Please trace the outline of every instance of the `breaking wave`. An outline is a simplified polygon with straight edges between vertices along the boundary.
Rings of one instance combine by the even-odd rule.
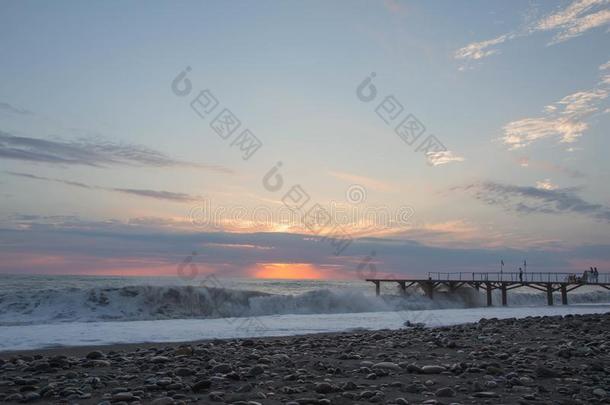
[[[171,319],[240,317],[286,314],[325,314],[477,307],[485,304],[484,295],[471,289],[461,289],[451,296],[445,293],[436,293],[434,300],[430,300],[415,290],[408,290],[406,296],[394,295],[371,296],[360,289],[318,289],[295,295],[272,294],[263,292],[221,288],[188,286],[153,286],[142,285],[110,288],[55,288],[36,290],[4,291],[0,294],[0,326],[64,322],[123,321]],[[570,304],[610,303],[610,293],[604,290],[569,294]],[[509,305],[545,305],[547,295],[539,293],[510,293]],[[496,293],[493,303],[499,303],[500,298]]]

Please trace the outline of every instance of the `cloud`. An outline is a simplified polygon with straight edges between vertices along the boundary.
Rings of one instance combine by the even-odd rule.
[[[30,111],[26,109],[16,106],[10,104],[6,102],[0,102],[0,110],[8,111],[8,112],[21,115],[33,115],[33,112]]]
[[[83,183],[63,179],[40,176],[27,173],[15,172],[7,171],[7,173],[13,176],[50,182],[54,182],[85,189],[100,190],[132,195],[160,200],[165,200],[175,202],[195,202],[200,200],[200,198],[189,194],[166,191],[162,191],[143,189],[119,188],[112,188],[92,185],[88,185]]]
[[[329,174],[337,179],[352,183],[361,185],[374,190],[387,192],[392,191],[397,189],[396,185],[386,181],[378,180],[373,178],[349,173],[343,172],[334,171],[330,171]]]
[[[516,36],[513,34],[505,34],[497,37],[493,39],[477,42],[472,43],[463,48],[459,49],[455,52],[455,59],[467,59],[478,60],[494,54],[500,51],[496,49],[488,49],[493,46],[501,44],[510,39],[514,38]]]
[[[543,108],[544,115],[539,117],[526,118],[510,122],[503,127],[504,135],[500,140],[511,149],[516,149],[524,147],[536,141],[548,138],[556,138],[561,143],[574,143],[589,127],[587,120],[596,113],[605,114],[606,110],[602,104],[610,94],[610,83],[602,80],[592,89],[585,91],[579,91],[569,95],[554,103]]]
[[[38,217],[19,221],[19,227],[12,229],[0,226],[0,256],[0,273],[31,274],[154,274],[176,276],[178,267],[194,251],[198,253],[193,262],[202,277],[210,271],[226,277],[250,275],[250,271],[260,263],[307,263],[316,268],[334,269],[332,275],[340,274],[355,279],[362,276],[357,267],[372,251],[376,252],[376,265],[379,272],[401,275],[426,275],[428,271],[487,271],[503,258],[507,265],[519,263],[526,257],[530,263],[535,263],[538,271],[571,271],[576,267],[572,261],[581,257],[610,261],[610,248],[606,246],[590,246],[558,249],[458,248],[434,247],[407,240],[369,238],[355,239],[342,256],[335,256],[329,243],[310,236],[280,233],[260,233],[238,234],[222,232],[184,232],[172,230],[144,228],[114,220],[93,222],[71,217],[61,218]],[[462,226],[458,224],[446,226],[453,228]]]
[[[108,190],[115,191],[121,193],[134,195],[142,197],[173,201],[180,202],[194,202],[198,200],[198,198],[184,193],[180,193],[165,191],[161,191],[141,189],[132,189],[114,188]]]
[[[535,169],[566,175],[572,178],[581,178],[586,177],[584,173],[578,170],[553,163],[545,161],[541,161],[533,160],[525,156],[523,156],[517,159],[517,163],[522,167],[529,167]]]
[[[12,159],[55,164],[74,165],[83,165],[97,167],[106,167],[115,165],[132,166],[165,167],[188,167],[204,169],[220,173],[234,173],[230,169],[220,166],[195,163],[174,159],[160,152],[144,146],[112,142],[97,138],[93,139],[82,139],[69,141],[57,140],[48,140],[36,138],[16,136],[0,130],[0,158]]]
[[[26,178],[45,181],[49,181],[56,182],[76,187],[88,189],[96,188],[97,187],[92,187],[83,183],[72,181],[60,179],[51,178],[40,176],[35,175],[27,173],[15,172],[7,171],[7,173],[13,176]]]
[[[579,36],[595,28],[610,24],[610,11],[605,7],[609,4],[609,0],[576,0],[564,8],[527,24],[524,28],[500,35],[492,39],[472,43],[457,50],[454,55],[455,58],[466,62],[479,60],[500,52],[498,46],[508,41],[516,38],[529,36],[541,32],[555,32],[549,45],[560,43]],[[464,71],[464,65],[459,69]]]
[[[577,37],[590,30],[610,23],[610,10],[606,9],[595,11],[597,6],[608,5],[608,0],[581,0],[574,2],[564,10],[558,12],[540,20],[535,27],[536,30],[546,31],[557,30],[559,31],[553,38],[550,44],[555,44]]]
[[[453,152],[449,151],[442,151],[438,152],[428,152],[427,157],[428,161],[434,166],[438,166],[448,164],[454,162],[461,162],[465,160],[464,158],[453,154]]]
[[[499,206],[508,211],[523,213],[567,214],[573,213],[587,216],[596,220],[610,223],[610,208],[600,204],[590,203],[584,200],[576,194],[577,189],[567,189],[536,187],[528,187],[503,184],[492,182],[483,182],[461,187],[465,190],[473,191],[476,198],[490,205]]]

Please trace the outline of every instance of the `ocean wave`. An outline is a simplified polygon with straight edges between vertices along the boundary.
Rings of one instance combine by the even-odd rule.
[[[485,305],[485,299],[483,294],[472,289],[459,289],[455,294],[435,293],[435,300],[430,300],[419,291],[408,289],[406,295],[383,295],[379,297],[367,294],[362,289],[319,289],[295,295],[273,294],[255,291],[196,286],[154,286],[141,285],[107,288],[58,288],[29,291],[5,291],[0,294],[0,326],[65,322],[85,322],[209,318],[224,318],[295,314],[331,314],[475,307]],[[589,304],[610,302],[610,292],[601,291],[573,293],[569,296],[571,304]],[[545,305],[547,295],[539,293],[510,293],[508,305]],[[500,297],[495,293],[494,302],[499,303]]]

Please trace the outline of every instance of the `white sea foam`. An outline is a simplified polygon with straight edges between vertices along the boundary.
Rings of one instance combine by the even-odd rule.
[[[298,284],[303,282],[285,282],[292,294],[269,293],[260,288],[264,282],[240,284],[234,282],[218,281],[209,286],[169,285],[144,285],[126,286],[115,283],[110,287],[86,284],[63,287],[56,283],[37,288],[5,288],[0,291],[0,326],[54,323],[186,319],[228,318],[296,314],[334,314],[458,308],[470,308],[485,305],[484,295],[470,288],[459,289],[456,294],[436,293],[434,301],[429,299],[416,290],[408,290],[406,296],[388,294],[377,297],[371,294],[372,288],[354,283],[350,285]],[[582,293],[570,293],[570,303],[610,303],[610,291],[586,291]],[[526,292],[522,293],[510,292],[509,305],[545,305],[546,294]],[[499,296],[495,293],[494,302],[499,303]],[[235,289],[245,287],[257,290]],[[225,284],[235,288],[224,288]],[[276,286],[275,291],[283,291]],[[104,286],[109,283],[98,282]]]
[[[546,307],[488,307],[410,311],[368,312],[345,314],[276,315],[251,318],[195,319],[119,322],[105,322],[28,325],[1,327],[0,351],[37,349],[46,347],[103,345],[122,343],[164,342],[179,342],[221,338],[237,338],[271,336],[282,336],[367,329],[397,329],[403,327],[404,322],[423,323],[427,326],[439,326],[475,322],[482,318],[501,318],[600,313],[610,312],[610,305],[577,305]]]

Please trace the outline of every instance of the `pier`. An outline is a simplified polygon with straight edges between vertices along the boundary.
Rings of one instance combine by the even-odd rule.
[[[585,280],[579,275],[572,273],[530,272],[518,273],[497,272],[493,273],[487,272],[456,272],[450,273],[430,272],[427,279],[374,278],[365,280],[375,284],[376,296],[381,294],[381,283],[397,283],[402,293],[406,294],[407,288],[414,287],[420,288],[428,298],[434,299],[435,292],[442,291],[452,293],[461,288],[472,288],[485,291],[488,306],[493,306],[492,296],[493,290],[501,290],[501,305],[508,306],[508,292],[517,288],[527,287],[546,293],[548,305],[554,305],[553,293],[561,291],[561,301],[563,305],[568,305],[568,293],[584,286],[597,286],[610,290],[610,273],[600,273],[596,280],[590,277]]]

